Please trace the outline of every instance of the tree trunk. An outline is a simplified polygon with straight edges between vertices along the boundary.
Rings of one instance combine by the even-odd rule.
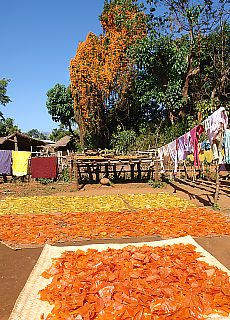
[[[193,53],[190,53],[189,57],[188,58],[188,66],[186,75],[185,80],[184,86],[182,90],[182,96],[186,98],[188,97],[188,93],[190,81],[190,79],[196,75],[200,72],[200,67],[193,68],[192,64],[193,64],[194,59],[193,57]]]
[[[78,125],[79,129],[80,143],[81,147],[84,147],[84,143],[85,129],[84,129],[82,120],[79,109],[77,107],[77,102],[75,97],[74,99],[74,113],[76,122]]]
[[[199,66],[195,68],[193,67],[194,59],[194,53],[195,47],[194,40],[193,29],[191,28],[189,33],[190,41],[190,51],[187,59],[188,61],[188,65],[186,74],[185,79],[184,85],[182,89],[182,96],[187,99],[188,99],[189,91],[190,79],[195,76],[200,72],[200,66]],[[182,110],[182,114],[186,115],[186,110]]]

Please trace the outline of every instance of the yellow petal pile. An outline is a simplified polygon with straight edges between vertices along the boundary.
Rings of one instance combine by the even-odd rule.
[[[195,205],[191,202],[190,201],[181,199],[175,196],[159,192],[161,193],[155,194],[131,194],[123,195],[122,198],[132,206],[135,210],[144,209],[165,208],[184,208],[195,207]]]
[[[46,196],[24,197],[18,198],[10,197],[6,198],[0,202],[0,215],[17,214],[34,214],[80,212],[118,212],[130,210],[162,208],[182,208],[195,207],[194,204],[189,201],[178,198],[165,193],[159,193],[157,194],[139,194],[117,195],[95,196]]]

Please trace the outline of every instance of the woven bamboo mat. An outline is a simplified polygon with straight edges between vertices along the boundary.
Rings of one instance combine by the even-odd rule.
[[[203,257],[198,259],[206,261],[209,264],[215,266],[224,271],[230,276],[230,271],[224,266],[214,257],[200,246],[191,236],[187,236],[178,238],[163,240],[152,242],[131,243],[117,244],[94,244],[82,246],[72,246],[58,247],[47,245],[45,245],[41,254],[28,279],[16,302],[11,314],[9,320],[39,320],[42,313],[44,313],[45,318],[52,309],[52,307],[48,303],[40,300],[38,292],[49,284],[53,279],[44,279],[41,275],[42,272],[50,267],[52,258],[58,258],[65,251],[74,251],[78,249],[85,250],[91,248],[100,251],[105,250],[108,248],[120,249],[128,245],[141,246],[146,245],[154,247],[158,246],[171,245],[180,243],[185,244],[193,244],[198,252],[202,253]],[[207,319],[230,319],[230,317],[222,317],[214,314]]]

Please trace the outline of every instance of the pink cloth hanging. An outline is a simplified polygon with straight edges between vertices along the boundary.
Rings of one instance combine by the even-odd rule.
[[[199,125],[190,130],[190,142],[192,146],[193,150],[194,158],[194,166],[200,166],[199,156],[198,147],[198,139],[202,132],[204,132],[204,128],[203,125]]]

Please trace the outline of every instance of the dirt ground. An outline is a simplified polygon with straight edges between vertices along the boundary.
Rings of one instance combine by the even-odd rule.
[[[39,183],[24,183],[18,182],[14,183],[0,184],[0,199],[4,199],[7,196],[22,196],[45,195],[75,195],[79,196],[94,195],[119,194],[131,193],[135,194],[140,193],[149,193],[166,192],[170,194],[176,194],[178,197],[191,200],[198,207],[211,207],[213,199],[213,192],[206,190],[176,183],[171,184],[162,189],[153,188],[146,183],[137,183],[115,184],[111,186],[103,186],[96,184],[90,184],[82,186],[78,192],[75,184],[54,184],[42,185]],[[4,245],[0,244],[0,320],[6,320],[9,316],[17,298],[34,266],[43,248],[24,249],[18,250],[13,250]],[[196,241],[214,256],[230,270],[230,236],[221,236],[217,237],[195,238]],[[218,206],[224,214],[230,216],[230,196],[225,193],[221,193],[218,202]],[[153,237],[148,237],[123,239],[103,240],[103,243],[110,242],[118,243],[150,241],[160,240],[160,237]],[[64,243],[61,245],[82,245],[102,242],[102,240],[94,240],[90,241],[85,241],[70,243]]]

